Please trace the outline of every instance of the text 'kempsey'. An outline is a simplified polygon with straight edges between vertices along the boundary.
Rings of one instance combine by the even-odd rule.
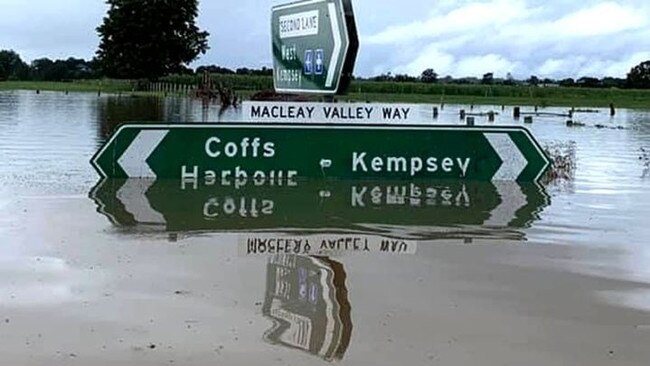
[[[124,178],[204,179],[210,181],[221,179],[292,180],[298,178],[378,179],[462,179],[492,181],[537,181],[549,165],[549,160],[527,130],[520,127],[503,128],[493,127],[469,128],[459,127],[316,125],[187,124],[183,125],[125,125],[118,130],[91,161],[102,177]]]

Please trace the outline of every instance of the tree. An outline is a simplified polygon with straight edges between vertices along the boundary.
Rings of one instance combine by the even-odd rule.
[[[626,83],[628,87],[633,88],[650,88],[650,60],[648,60],[639,64],[631,69],[627,76]]]
[[[96,60],[88,62],[82,59],[77,59],[71,57],[65,60],[57,60],[53,61],[48,58],[42,58],[34,60],[31,65],[31,79],[42,81],[64,81],[95,78],[99,76],[96,69]]]
[[[539,78],[537,76],[533,75],[527,80],[527,82],[528,84],[534,86],[538,86],[540,82]]]
[[[207,65],[203,66],[199,66],[196,70],[197,75],[198,74],[202,74],[207,71],[208,73],[213,74],[236,74],[233,70],[216,65]]]
[[[12,50],[0,50],[0,80],[6,80],[11,79],[18,80],[22,80],[27,78],[29,73],[29,69],[28,65],[24,62],[22,60],[18,54]]]
[[[572,78],[568,78],[561,80],[559,83],[560,86],[565,87],[570,87],[575,86],[575,80]]]
[[[101,39],[97,55],[100,65],[106,76],[118,78],[143,78],[154,79],[168,74],[182,71],[190,63],[209,49],[207,39],[210,33],[199,30],[195,21],[198,14],[198,0],[106,0],[109,9],[102,25],[96,29]]]
[[[494,74],[492,73],[487,73],[483,75],[481,82],[481,84],[490,85],[494,83]]]
[[[396,74],[394,77],[394,81],[399,82],[413,82],[417,81],[417,78],[412,76],[410,76],[407,74]]]
[[[604,77],[601,81],[602,86],[606,88],[624,88],[626,85],[626,79],[617,78],[613,77]]]
[[[425,70],[421,73],[420,80],[425,83],[436,83],[438,79],[438,76],[436,72],[431,68],[429,68]]]
[[[581,77],[576,81],[576,85],[582,87],[593,88],[597,88],[602,86],[601,82],[598,78],[592,77]]]

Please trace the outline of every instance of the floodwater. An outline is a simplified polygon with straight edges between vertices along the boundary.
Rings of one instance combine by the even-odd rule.
[[[194,183],[110,180],[100,182],[88,161],[119,123],[126,121],[212,122],[241,120],[241,112],[185,99],[164,99],[14,91],[0,93],[0,352],[7,365],[195,365],[218,364],[321,365],[331,363],[349,365],[648,365],[650,356],[650,111],[618,110],[614,118],[606,110],[577,113],[573,119],[585,126],[567,127],[565,117],[536,116],[530,130],[558,161],[559,170],[542,184],[492,183],[433,181],[367,182],[306,181],[293,185],[222,182],[209,186]],[[457,124],[459,108],[474,113],[500,111],[495,125],[517,125],[510,108],[445,106],[436,122],[422,112],[423,123]],[[542,112],[566,112],[566,108],[546,108]]]

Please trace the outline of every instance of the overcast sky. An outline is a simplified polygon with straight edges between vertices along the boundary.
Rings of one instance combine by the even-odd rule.
[[[624,77],[631,67],[650,58],[650,0],[603,1],[599,0],[492,0],[479,1],[457,0],[353,0],[361,44],[355,74],[365,76],[388,72],[418,75],[426,68],[434,68],[440,75],[477,76],[493,71],[498,78],[510,72],[516,77],[523,78],[534,74],[541,77],[610,76]],[[92,58],[98,43],[95,28],[101,21],[107,7],[101,0],[0,0],[0,49],[14,49],[28,61],[38,57],[65,58],[69,56]],[[211,33],[210,42],[211,50],[193,65],[217,64],[229,67],[252,67],[271,66],[270,37],[270,7],[287,1],[263,0],[200,0],[199,25]]]

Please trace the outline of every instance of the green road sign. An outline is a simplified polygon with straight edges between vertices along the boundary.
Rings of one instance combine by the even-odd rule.
[[[358,50],[358,39],[352,7],[350,0],[306,0],[277,6],[272,9],[272,46],[274,62],[274,88],[279,92],[332,94],[343,92],[349,84]]]
[[[399,237],[405,236],[421,239],[440,239],[465,235],[478,236],[517,235],[504,229],[529,227],[548,204],[549,200],[543,189],[534,183],[435,180],[404,181],[385,181],[300,180],[295,185],[281,184],[273,181],[257,182],[250,180],[205,182],[137,179],[121,180],[108,179],[101,182],[91,193],[99,211],[119,227],[182,233],[197,232],[212,232],[283,233],[365,233],[371,235]],[[251,240],[249,253],[256,253],[259,241]]]
[[[299,178],[376,179],[454,179],[496,181],[537,181],[549,166],[549,160],[528,131],[522,127],[460,127],[312,125],[190,124],[171,125],[124,125],[117,130],[91,161],[93,165],[103,178],[159,178],[183,180],[194,179],[206,182],[228,179],[248,179],[292,182]]]

